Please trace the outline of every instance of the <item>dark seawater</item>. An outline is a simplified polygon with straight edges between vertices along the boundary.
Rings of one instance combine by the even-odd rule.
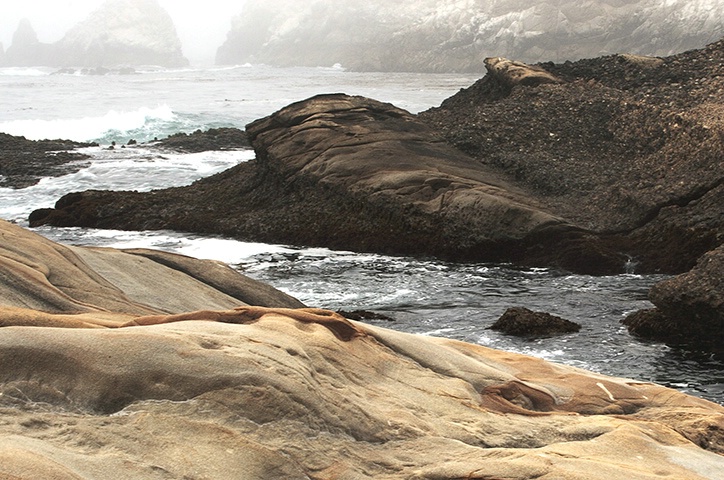
[[[202,258],[212,258],[227,262],[248,275],[271,284],[311,306],[342,310],[364,309],[384,313],[394,320],[374,320],[377,325],[408,332],[448,337],[530,355],[606,374],[656,382],[724,405],[724,359],[691,348],[641,340],[630,336],[620,322],[629,312],[652,306],[647,299],[648,288],[665,277],[633,274],[602,277],[574,275],[550,269],[520,269],[507,265],[453,264],[430,259],[417,259],[243,242],[222,238],[167,232],[128,232],[74,228],[62,229],[43,227],[36,231],[56,241],[78,245],[157,248]],[[111,140],[124,144],[130,137],[142,142],[176,133],[223,126],[241,127],[290,103],[318,93],[340,92],[366,95],[416,112],[429,108],[474,82],[479,76],[408,74],[357,74],[338,69],[277,69],[249,65],[231,68],[170,70],[151,70],[127,76],[52,75],[45,69],[0,69],[0,131],[35,138],[65,138],[100,141],[102,147],[85,149],[92,157],[90,166],[72,175],[40,181],[38,185],[20,190],[0,189],[0,217],[26,226],[27,215],[35,208],[51,206],[63,194],[88,188],[146,190],[187,184],[254,157],[252,151],[214,152],[184,155],[158,152],[144,147],[104,150]],[[543,338],[520,339],[487,329],[507,308],[513,305],[548,312],[582,324],[580,333]]]

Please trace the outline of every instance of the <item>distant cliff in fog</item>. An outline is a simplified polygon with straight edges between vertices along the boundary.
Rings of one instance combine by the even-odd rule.
[[[171,67],[188,65],[188,60],[182,55],[181,44],[170,16],[155,0],[108,0],[85,20],[74,27],[58,42],[51,44],[40,43],[29,21],[25,20],[21,22],[3,59],[0,54],[0,62],[6,66],[96,67],[126,65],[157,65]]]
[[[283,66],[330,66],[337,63],[354,70],[401,71],[483,71],[483,58],[491,56],[504,56],[528,62],[572,60],[620,52],[661,56],[700,47],[724,36],[724,2],[717,0],[674,0],[663,2],[656,0],[595,0],[583,2],[576,0],[421,0],[413,2],[389,0],[314,0],[303,2],[292,0],[248,0],[241,14],[234,19],[227,40],[217,51],[217,64],[262,63]]]

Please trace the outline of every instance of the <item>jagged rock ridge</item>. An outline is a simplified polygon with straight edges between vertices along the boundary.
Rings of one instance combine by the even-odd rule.
[[[504,86],[491,74],[419,116],[454,145],[495,170],[511,177],[554,213],[604,239],[613,248],[630,256],[632,268],[640,272],[682,272],[692,268],[699,256],[724,242],[724,163],[720,160],[724,145],[723,127],[724,77],[724,40],[704,48],[664,58],[617,55],[560,64],[545,63],[541,66],[563,82],[543,84],[533,88]]]

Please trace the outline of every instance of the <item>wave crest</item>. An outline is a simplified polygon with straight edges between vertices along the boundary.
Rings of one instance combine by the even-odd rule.
[[[43,119],[19,120],[4,122],[0,123],[0,131],[14,135],[23,136],[31,140],[54,139],[59,138],[83,142],[95,141],[102,144],[114,141],[124,143],[133,138],[139,141],[148,141],[156,137],[168,133],[169,128],[178,127],[178,118],[168,105],[161,105],[154,108],[144,107],[131,111],[120,111],[112,110],[99,117],[91,117],[47,120]]]

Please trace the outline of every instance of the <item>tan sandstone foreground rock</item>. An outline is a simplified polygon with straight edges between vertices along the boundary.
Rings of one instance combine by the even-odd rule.
[[[145,256],[120,251],[63,247],[0,221],[0,279],[0,462],[0,479],[360,479],[364,478],[487,479],[721,479],[724,463],[724,407],[653,384],[605,376],[524,356],[451,340],[407,334],[354,322],[320,309],[247,306],[201,281],[202,262],[150,252]],[[168,265],[195,265],[195,278],[148,258],[158,255]],[[206,278],[230,273],[221,265],[207,263]],[[181,305],[208,301],[208,306],[184,313]],[[234,284],[230,275],[216,283],[227,288]]]

